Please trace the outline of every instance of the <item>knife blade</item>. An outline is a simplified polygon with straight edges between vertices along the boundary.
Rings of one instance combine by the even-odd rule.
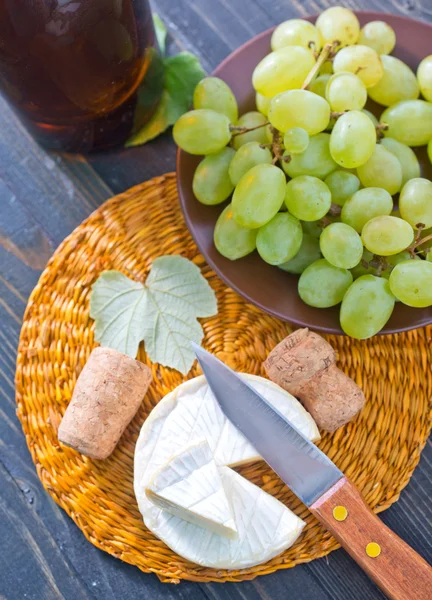
[[[426,561],[382,523],[365,502],[360,493],[328,457],[311,442],[261,395],[252,388],[243,378],[214,356],[196,344],[192,344],[208,384],[224,414],[253,445],[262,457],[311,511],[332,533],[341,544],[391,600],[429,600],[432,586],[432,570]]]
[[[308,506],[340,480],[344,475],[326,455],[304,436],[277,410],[262,396],[253,389],[243,378],[214,356],[194,344],[194,349],[208,383],[220,407],[228,418],[254,446],[262,457],[297,496]]]

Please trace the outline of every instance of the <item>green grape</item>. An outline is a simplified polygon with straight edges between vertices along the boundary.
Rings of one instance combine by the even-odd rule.
[[[204,109],[193,110],[183,114],[176,122],[173,129],[173,136],[176,143],[182,150],[195,155],[210,154],[218,152],[228,144],[231,138],[230,123],[228,117],[212,110]]]
[[[320,68],[319,72],[320,76],[323,75],[332,75],[333,73],[333,62],[329,60],[324,62]],[[311,89],[310,85],[308,89]]]
[[[331,264],[339,268],[350,269],[354,267],[360,262],[363,252],[363,245],[359,234],[351,227],[343,223],[333,223],[324,228],[319,241],[321,252],[326,260]]]
[[[371,252],[380,256],[389,256],[400,252],[410,246],[414,238],[414,231],[410,224],[402,219],[391,216],[377,216],[368,221],[363,227],[361,235],[364,246]]]
[[[324,74],[319,76],[310,83],[308,87],[309,91],[320,96],[325,99],[326,97],[325,93],[326,89],[327,83],[332,76],[329,74]]]
[[[298,252],[293,258],[286,262],[279,265],[279,268],[287,272],[295,274],[300,274],[311,264],[320,258],[321,258],[321,254],[319,246],[319,242],[317,238],[307,233],[303,233],[302,243]]]
[[[259,164],[272,164],[272,154],[268,148],[262,148],[258,142],[248,142],[240,147],[232,158],[228,171],[230,179],[234,186],[238,184],[241,178],[253,167]]]
[[[248,229],[241,226],[234,220],[232,206],[230,203],[222,212],[217,220],[214,231],[214,244],[219,253],[231,260],[236,260],[249,254],[255,250],[257,233],[257,229]]]
[[[270,104],[271,98],[262,95],[257,92],[256,95],[256,106],[259,112],[266,116],[268,115],[268,112]]]
[[[193,191],[195,196],[202,204],[209,205],[214,205],[219,204],[227,199],[233,191],[234,186],[228,175],[230,164],[235,154],[234,149],[226,147],[218,153],[206,156],[199,164],[194,174],[193,181]]]
[[[396,36],[394,30],[386,23],[382,21],[371,21],[364,26],[361,30],[358,42],[362,45],[368,46],[372,48],[380,55],[387,55],[391,53],[395,46],[396,42]]]
[[[265,124],[267,120],[265,116],[259,112],[255,111],[251,111],[244,114],[240,117],[235,125],[238,127],[252,128],[257,127],[255,130],[239,134],[233,136],[232,146],[236,149],[249,142],[255,141],[261,144],[267,143],[267,137]],[[258,127],[258,126],[262,125],[262,127]]]
[[[390,274],[389,283],[391,291],[400,301],[409,306],[424,308],[432,305],[432,263],[424,260],[407,260],[396,265]]]
[[[333,69],[335,73],[342,72],[350,72],[356,74],[363,82],[367,88],[376,85],[382,77],[384,71],[382,61],[379,55],[371,47],[360,45],[356,45],[343,48],[338,52],[333,62]]]
[[[394,154],[399,161],[402,169],[402,186],[409,180],[415,178],[420,177],[420,164],[413,150],[409,146],[389,137],[381,139],[381,145]]]
[[[268,97],[272,97],[286,90],[301,88],[307,76],[316,62],[312,52],[299,46],[287,46],[269,54],[256,66],[252,76],[252,81],[254,89],[261,94]]]
[[[332,197],[332,202],[342,207],[348,198],[349,198],[359,190],[360,185],[360,181],[356,175],[347,171],[340,170],[336,170],[325,178],[324,182],[329,187]]]
[[[347,224],[354,228],[357,232],[361,233],[366,223],[375,217],[381,216],[390,215],[393,207],[393,201],[391,195],[384,189],[377,187],[372,187],[359,190],[346,200],[342,208],[341,216],[342,222]]]
[[[426,145],[432,137],[432,103],[421,100],[407,100],[398,103],[386,109],[381,116],[381,122],[386,123],[389,127],[384,133],[386,137],[391,137],[409,146],[414,147]]]
[[[311,264],[304,270],[299,279],[298,286],[298,292],[302,301],[311,306],[321,308],[327,308],[339,304],[342,300],[347,290],[352,283],[353,279],[350,271],[333,266],[326,259],[319,259]]]
[[[288,182],[286,188],[285,203],[289,212],[296,217],[304,221],[315,221],[326,215],[330,208],[331,204],[331,194],[329,189],[324,182],[315,177],[309,176],[301,176],[295,178]]]
[[[353,168],[358,167],[365,163],[373,153],[376,143],[376,131],[371,120],[367,115],[360,111],[351,111],[339,117],[332,131],[330,141],[330,151],[333,158],[339,165],[348,168]]]
[[[362,112],[368,116],[374,125],[374,127],[377,127],[379,123],[378,120],[373,113],[366,109],[362,109],[361,113]]]
[[[293,127],[301,127],[310,135],[314,135],[324,130],[328,125],[330,117],[330,107],[327,101],[321,97],[307,90],[290,90],[279,94],[271,100],[268,116],[270,123],[281,132],[285,132]]]
[[[365,106],[367,99],[367,93],[366,88],[362,80],[356,75],[352,73],[339,72],[331,76],[327,84],[325,95],[328,102],[333,111],[341,112],[351,110],[360,110]]]
[[[315,25],[322,39],[323,43],[330,43],[338,41],[341,47],[356,44],[360,33],[360,24],[355,14],[348,9],[338,6],[323,11],[318,18]]]
[[[389,319],[393,311],[395,299],[390,290],[389,282],[385,279],[368,274],[361,276],[355,280],[348,290],[343,299],[340,311],[340,321],[343,331],[347,334],[356,339],[366,339],[371,337],[380,331],[385,325]]]
[[[322,226],[321,228],[318,221],[302,221],[302,227],[304,234],[305,235],[309,235],[317,239],[318,240],[322,232]]]
[[[288,261],[297,254],[301,246],[303,235],[302,228],[299,220],[287,212],[276,214],[270,221],[259,229],[257,236],[257,250],[263,260],[272,265],[279,265]]]
[[[363,253],[360,262],[354,267],[350,270],[353,276],[354,280],[364,275],[369,274],[376,274],[376,268],[370,265],[366,267],[362,263],[364,260],[366,263],[370,263],[374,257],[373,253],[369,252],[367,249],[363,249]]]
[[[417,70],[417,77],[421,92],[425,100],[432,102],[432,55],[429,55],[422,60]]]
[[[282,170],[273,165],[265,164],[259,164],[248,171],[241,179],[234,191],[232,202],[233,214],[234,218],[239,225],[252,229],[261,227],[271,220],[279,210],[284,200],[286,184],[286,180]]]
[[[302,19],[291,19],[280,24],[274,31],[271,38],[271,47],[273,51],[289,46],[299,46],[317,52],[321,51],[321,40],[318,32],[314,25],[309,22]]]
[[[197,85],[194,91],[193,98],[193,105],[194,109],[210,109],[227,116],[231,123],[235,123],[238,118],[238,108],[236,99],[230,87],[222,80],[216,77],[204,77]]]
[[[403,251],[399,253],[385,258],[385,262],[388,267],[381,271],[381,276],[389,279],[391,273],[394,267],[398,264],[405,261],[410,260],[421,260],[421,258],[417,255],[413,258],[408,251]]]
[[[307,149],[301,154],[292,155],[289,163],[283,162],[282,167],[289,177],[294,178],[303,175],[310,175],[323,179],[329,174],[337,168],[337,164],[333,159],[330,153],[329,147],[330,135],[326,133],[322,133],[311,137]]]
[[[421,223],[427,228],[432,227],[432,182],[424,178],[414,178],[407,182],[402,189],[399,199],[399,208],[402,218],[406,220],[412,227],[417,228],[417,225]]]
[[[427,149],[427,151],[430,163],[432,164],[432,137],[428,144]]]
[[[357,173],[360,180],[364,187],[381,187],[393,195],[400,191],[402,183],[402,168],[400,163],[396,156],[385,147],[379,144],[376,144],[374,151],[368,160],[363,164],[357,167]]]
[[[397,58],[392,56],[382,55],[381,59],[384,71],[382,77],[377,84],[369,87],[368,92],[370,98],[376,102],[385,106],[390,106],[400,101],[418,98],[420,92],[416,77],[410,68],[403,62]]]
[[[288,153],[293,154],[303,153],[307,148],[309,144],[309,136],[307,132],[303,129],[299,127],[293,127],[287,131],[284,135],[283,143],[285,148]]]

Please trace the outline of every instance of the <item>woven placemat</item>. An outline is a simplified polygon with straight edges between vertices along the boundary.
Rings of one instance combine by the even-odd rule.
[[[113,455],[105,461],[94,461],[58,444],[56,432],[69,401],[77,378],[95,344],[93,323],[89,318],[89,296],[91,286],[104,269],[117,269],[136,279],[144,279],[154,258],[167,254],[181,254],[198,265],[216,293],[218,300],[218,315],[203,321],[206,348],[240,371],[264,375],[262,364],[270,350],[291,331],[288,325],[265,314],[232,291],[211,271],[198,251],[184,223],[177,198],[175,174],[168,174],[154,179],[111,199],[95,212],[62,243],[48,264],[30,298],[24,318],[19,347],[16,377],[17,409],[38,474],[47,491],[72,518],[90,541],[98,547],[146,572],[155,572],[162,581],[177,582],[182,579],[197,581],[238,581],[269,573],[320,557],[338,547],[336,542],[288,490],[268,467],[261,462],[238,469],[242,474],[284,502],[308,523],[296,545],[268,563],[240,571],[214,570],[197,566],[176,555],[144,527],[133,493],[133,457],[135,443],[143,421],[161,398],[185,379],[178,372],[148,362],[142,347],[138,358],[152,367],[153,383],[137,415],[123,436]],[[337,336],[327,338],[339,353],[339,366],[363,388],[368,403],[356,419],[332,435],[326,434],[319,445],[355,483],[376,512],[389,508],[407,483],[418,461],[430,429],[429,401],[432,395],[430,328],[396,335],[380,336],[363,342]],[[198,372],[195,367],[188,376],[193,378]]]

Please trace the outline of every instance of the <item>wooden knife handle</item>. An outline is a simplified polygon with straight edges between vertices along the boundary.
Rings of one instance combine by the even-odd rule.
[[[391,600],[430,600],[432,596],[432,567],[409,546],[394,533],[370,510],[357,489],[347,478],[344,477],[310,507],[311,512],[318,518],[369,576]]]

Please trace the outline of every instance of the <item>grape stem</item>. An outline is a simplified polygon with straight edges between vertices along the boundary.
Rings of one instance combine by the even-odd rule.
[[[273,136],[273,139],[271,145],[274,156],[272,162],[273,165],[277,163],[278,161],[283,162],[289,162],[292,158],[288,156],[283,156],[283,151],[282,138],[281,134],[277,129],[270,125],[270,130]]]
[[[384,131],[386,131],[388,130],[388,126],[386,123],[380,122],[376,127],[376,129],[377,139],[380,140],[384,137]]]
[[[319,56],[319,52],[317,52],[316,47],[315,49],[316,45],[315,42],[311,40],[308,44],[308,48],[312,51],[315,58],[315,60],[317,60]]]
[[[375,257],[378,261],[378,265],[376,268],[376,276],[380,277],[382,272],[386,270],[391,267],[390,266],[386,261],[384,257],[379,256],[375,256]]]
[[[301,90],[306,90],[309,85],[310,85],[317,75],[322,65],[326,61],[336,48],[340,42],[336,41],[332,43],[327,43],[322,50],[315,64],[307,76],[302,86]]]
[[[250,128],[246,127],[229,125],[231,126],[229,128],[231,132],[234,132],[232,136],[233,137],[256,130],[262,127],[269,125],[269,124],[268,120],[266,122]]]
[[[384,257],[378,255],[374,255],[371,261],[367,261],[363,259],[361,261],[361,265],[366,269],[371,267],[375,269],[375,276],[381,277],[382,271],[391,270],[393,267],[388,263],[386,261]]]
[[[328,212],[329,215],[334,216],[339,216],[341,213],[341,206],[335,203],[332,203],[330,208]]]
[[[408,247],[407,250],[413,258],[415,255],[415,251],[418,247],[431,240],[432,240],[432,234],[428,235],[421,239],[421,233],[425,226],[423,223],[416,224],[417,230],[415,238],[411,246]]]
[[[321,229],[324,229],[333,222],[325,216],[323,218],[319,220],[318,224]]]
[[[432,234],[429,235],[423,238],[418,242],[417,246],[420,246],[424,244],[424,243],[429,241],[432,240]]]

